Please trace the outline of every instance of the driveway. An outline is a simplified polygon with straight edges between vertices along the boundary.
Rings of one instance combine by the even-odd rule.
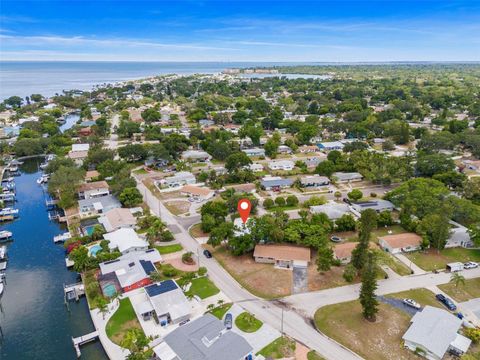
[[[480,298],[476,298],[471,300],[470,300],[459,304],[461,308],[466,309],[471,312],[479,319],[480,319]]]
[[[227,313],[232,313],[233,319],[233,325],[232,330],[246,339],[248,343],[252,346],[253,350],[252,352],[256,353],[275,340],[281,336],[281,333],[266,323],[263,323],[259,330],[253,333],[247,333],[242,331],[236,327],[235,322],[235,318],[239,315],[246,311],[237,304],[234,304]]]
[[[294,266],[293,269],[293,288],[292,290],[293,294],[296,294],[309,291],[308,290],[308,278],[307,269],[306,267],[302,267]]]
[[[385,297],[383,296],[377,296],[378,301],[388,304],[394,307],[403,311],[412,316],[416,314],[418,312],[422,310],[420,309],[418,310],[414,308],[403,303],[403,301],[399,299]]]

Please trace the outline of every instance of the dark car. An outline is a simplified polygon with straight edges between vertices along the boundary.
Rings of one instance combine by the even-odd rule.
[[[445,305],[449,310],[454,311],[456,310],[456,305],[450,299],[446,297],[442,294],[436,294],[436,299]]]
[[[203,251],[204,256],[207,258],[212,258],[212,255],[210,251],[206,249]]]
[[[232,328],[233,319],[232,314],[228,313],[227,313],[224,320],[224,325],[228,331],[229,330]]]

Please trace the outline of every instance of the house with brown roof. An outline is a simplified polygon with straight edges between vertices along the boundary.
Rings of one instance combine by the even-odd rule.
[[[335,259],[339,260],[342,264],[347,264],[351,261],[352,251],[354,250],[358,243],[356,242],[346,242],[344,243],[338,244],[334,246],[333,251]]]
[[[102,216],[98,220],[104,227],[107,232],[111,232],[123,228],[134,228],[136,224],[136,218],[132,214],[131,210],[126,208],[115,208],[108,211]]]
[[[96,182],[85,183],[81,185],[78,191],[78,195],[80,199],[88,199],[100,197],[105,196],[110,194],[108,182],[104,181],[94,181]]]
[[[414,233],[401,233],[403,234],[388,235],[379,237],[379,243],[383,250],[393,254],[402,252],[409,252],[419,250],[421,249],[422,237]]]
[[[91,171],[87,171],[85,177],[85,181],[90,181],[95,178],[96,178],[101,175],[100,174],[97,170],[89,170]]]
[[[297,246],[285,245],[256,245],[253,256],[256,262],[261,263],[269,263],[273,264],[277,267],[287,269],[292,269],[294,265],[297,266],[306,267],[311,259],[311,252],[309,248]]]
[[[180,189],[180,193],[184,195],[186,195],[195,199],[204,200],[211,198],[213,196],[214,192],[209,189],[197,186],[189,185],[185,185]]]

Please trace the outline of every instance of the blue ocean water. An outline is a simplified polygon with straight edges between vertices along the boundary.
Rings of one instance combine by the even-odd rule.
[[[207,74],[218,73],[227,68],[241,68],[259,66],[281,65],[286,63],[206,62],[21,62],[1,61],[0,66],[0,101],[14,94],[22,97],[29,96],[33,93],[39,93],[45,96],[51,96],[64,90],[78,89],[83,90],[91,89],[94,85],[134,79],[163,74],[188,74],[203,73]]]

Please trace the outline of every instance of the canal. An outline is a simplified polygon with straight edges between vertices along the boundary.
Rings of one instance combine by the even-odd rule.
[[[17,195],[16,208],[20,209],[20,217],[14,221],[1,226],[0,230],[10,230],[13,234],[14,240],[8,247],[9,260],[6,275],[7,282],[4,293],[0,300],[3,310],[0,314],[0,325],[3,331],[3,339],[0,343],[0,360],[26,360],[35,359],[64,360],[77,359],[70,337],[83,335],[94,330],[85,298],[77,303],[70,302],[70,313],[64,304],[63,291],[63,284],[77,282],[77,274],[66,269],[64,247],[53,244],[53,236],[65,231],[59,224],[49,221],[42,189],[35,181],[42,174],[38,170],[38,165],[43,159],[28,159],[20,168],[22,175],[15,178]],[[82,359],[95,360],[108,359],[99,341],[81,347]]]

